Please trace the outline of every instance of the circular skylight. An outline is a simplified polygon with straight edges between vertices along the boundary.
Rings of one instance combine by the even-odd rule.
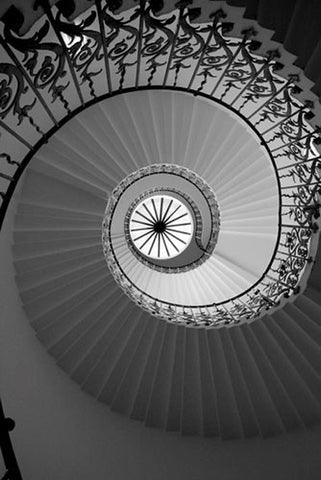
[[[154,259],[164,260],[173,258],[179,255],[187,248],[191,241],[194,229],[194,223],[191,213],[185,204],[178,199],[167,195],[153,195],[141,201],[133,211],[130,218],[129,229],[131,240],[139,252],[147,257]]]

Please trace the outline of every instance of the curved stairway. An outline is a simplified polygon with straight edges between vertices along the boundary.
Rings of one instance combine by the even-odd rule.
[[[307,290],[292,302],[252,323],[229,328],[201,329],[171,324],[151,316],[133,303],[118,287],[106,265],[101,244],[101,225],[108,195],[119,181],[136,168],[168,158],[184,158],[183,164],[198,171],[208,181],[213,181],[222,213],[222,247],[231,249],[242,236],[248,243],[253,236],[258,242],[273,230],[273,206],[269,177],[273,174],[265,161],[259,174],[246,153],[247,142],[235,143],[233,135],[225,135],[227,125],[223,125],[219,116],[211,124],[217,135],[217,160],[209,167],[206,137],[213,148],[211,130],[200,123],[196,99],[186,95],[184,122],[178,117],[169,123],[183,94],[156,91],[131,93],[100,102],[73,119],[55,134],[38,152],[25,173],[15,220],[13,253],[19,291],[28,317],[39,338],[60,367],[86,391],[115,410],[152,426],[183,433],[228,438],[271,435],[310,425],[321,419],[321,300],[317,289],[316,270],[312,275]],[[222,270],[217,281],[227,289],[233,288],[234,260],[225,262],[222,249]],[[203,136],[191,141],[189,134],[196,124]],[[239,189],[239,205],[235,205],[235,190],[224,188],[229,182]],[[238,282],[248,274],[241,265],[236,274]],[[226,157],[230,163],[229,168],[222,166]],[[253,194],[258,201],[253,204]]]
[[[179,160],[214,183],[223,216],[220,257],[220,290],[227,296],[244,281],[244,286],[263,270],[267,258],[257,255],[262,263],[253,262],[251,272],[245,271],[251,257],[243,263],[224,254],[224,247],[229,246],[228,254],[233,253],[233,245],[243,239],[247,246],[254,238],[258,244],[275,233],[275,206],[269,182],[271,172],[263,157],[260,172],[251,161],[251,149],[241,136],[236,143],[235,129],[217,116],[213,121],[198,115],[197,101],[190,97],[183,115],[172,117],[178,93],[166,93],[157,109],[151,108],[158,91],[148,93],[148,103],[132,102],[143,92],[109,99],[94,106],[95,116],[87,109],[70,121],[48,140],[50,132],[74,112],[107,93],[113,94],[124,88],[135,89],[139,79],[143,87],[164,84],[181,88],[191,85],[198,91],[210,87],[209,77],[196,76],[202,53],[193,56],[198,68],[188,70],[183,60],[176,72],[170,71],[173,46],[180,34],[197,49],[197,31],[204,22],[225,22],[223,32],[243,39],[245,30],[254,35],[255,53],[284,64],[280,74],[289,81],[294,78],[296,99],[314,103],[312,125],[318,125],[320,116],[320,31],[321,5],[319,1],[240,0],[179,2],[175,21],[181,21],[180,30],[169,20],[175,1],[146,2],[153,7],[145,19],[165,33],[155,40],[162,46],[168,69],[159,64],[150,72],[148,55],[143,60],[140,73],[136,55],[129,49],[122,62],[103,49],[99,39],[104,36],[112,51],[116,46],[118,28],[137,33],[144,24],[134,19],[134,30],[127,30],[127,10],[139,5],[131,0],[110,2],[52,2],[54,16],[62,14],[62,25],[55,22],[46,1],[39,2],[38,9],[28,8],[28,2],[4,0],[1,4],[1,72],[10,88],[17,87],[17,95],[1,97],[1,220],[23,170],[37,150],[22,179],[14,230],[13,257],[17,274],[17,283],[26,313],[39,338],[60,367],[86,391],[115,410],[153,426],[182,433],[233,438],[260,435],[264,437],[312,425],[321,419],[321,254],[313,252],[316,262],[305,291],[280,308],[251,323],[228,328],[196,328],[172,324],[151,316],[133,303],[120,289],[106,266],[101,243],[101,226],[108,195],[127,174],[148,164]],[[228,84],[221,81],[217,96],[241,106],[246,97],[235,100]],[[83,27],[67,21],[68,38],[62,36],[65,14],[70,20],[89,8]],[[78,63],[77,48],[85,50],[89,38],[93,54]],[[107,4],[108,22],[99,24],[96,16]],[[217,140],[215,161],[206,147]],[[196,142],[191,133],[196,126],[201,133]],[[47,10],[49,29],[41,18]],[[135,47],[142,52],[142,41],[137,41]],[[202,46],[208,45],[205,33]],[[148,34],[144,39],[148,51]],[[271,128],[263,123],[262,130]]]

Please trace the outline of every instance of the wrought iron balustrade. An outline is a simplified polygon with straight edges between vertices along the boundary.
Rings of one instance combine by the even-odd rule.
[[[262,145],[269,154],[275,170],[279,191],[279,233],[275,250],[268,269],[258,283],[238,298],[230,299],[221,305],[212,305],[203,310],[180,311],[181,317],[196,325],[212,323],[209,319],[214,316],[218,323],[237,323],[243,317],[252,318],[279,302],[280,298],[298,292],[304,275],[308,274],[318,239],[318,223],[320,204],[320,176],[321,162],[317,147],[320,142],[320,131],[308,123],[313,115],[311,102],[302,103],[294,97],[299,91],[297,74],[282,78],[282,65],[277,51],[270,52],[266,59],[255,54],[260,45],[254,28],[246,29],[241,39],[228,36],[234,26],[226,21],[223,10],[215,10],[209,23],[197,23],[198,11],[187,2],[179,2],[172,12],[162,15],[155,1],[144,1],[117,15],[109,2],[96,0],[76,22],[69,22],[64,15],[70,15],[65,3],[59,2],[51,9],[48,0],[38,0],[36,7],[43,10],[44,15],[23,37],[17,34],[19,27],[19,14],[13,6],[2,19],[0,31],[0,193],[1,197],[0,218],[1,224],[19,179],[33,156],[52,134],[73,116],[94,103],[117,94],[140,89],[176,89],[200,95],[222,104],[236,113],[257,133]],[[178,312],[176,305],[159,305],[156,299],[145,298],[141,292],[133,293],[135,286],[128,284],[128,292],[139,303],[155,303],[155,314],[169,316]]]

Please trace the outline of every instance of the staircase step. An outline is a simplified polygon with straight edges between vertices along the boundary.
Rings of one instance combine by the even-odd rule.
[[[220,330],[208,329],[207,334],[213,379],[215,388],[217,409],[219,421],[220,435],[223,439],[238,438],[242,437],[243,433],[242,428],[241,421],[238,410],[231,380],[224,355],[221,338]]]
[[[201,397],[200,367],[199,345],[197,336],[192,328],[187,328],[185,336],[184,368],[183,377],[182,404],[181,427],[181,431],[183,435],[202,434],[202,417],[201,406],[202,402]]]
[[[99,400],[105,403],[110,404],[118,388],[120,382],[130,364],[132,358],[143,336],[148,320],[142,311],[137,317],[136,326],[123,348],[119,348],[113,362],[109,360],[104,373],[104,381],[103,386],[97,397]],[[112,352],[112,349],[108,350]]]
[[[200,329],[196,332],[198,333],[199,348],[200,374],[201,396],[202,432],[204,436],[219,436],[219,426],[218,411],[215,388],[213,378],[207,334],[205,329]]]
[[[230,335],[230,329],[226,328],[222,328],[220,332],[224,355],[231,380],[233,388],[238,411],[242,425],[243,436],[246,438],[253,436],[260,435],[260,430],[252,403],[252,400],[242,371],[240,367],[239,360],[236,354]]]
[[[269,392],[270,396],[282,422],[285,431],[289,431],[297,428],[300,423],[300,419],[294,406],[291,397],[292,389],[291,391],[292,384],[286,381],[290,376],[283,363],[278,365],[274,359],[278,358],[280,361],[280,356],[282,356],[282,352],[277,352],[277,346],[269,341],[269,336],[262,334],[262,321],[256,321],[252,328],[248,327],[243,329],[243,333],[250,350],[254,357],[257,366],[261,374],[263,380]]]
[[[113,317],[107,324],[108,326],[105,332],[100,337],[96,338],[96,342],[92,345],[88,345],[86,350],[84,350],[82,358],[71,373],[71,377],[80,384],[84,385],[91,374],[95,372],[95,368],[100,362],[104,355],[113,344],[115,338],[123,332],[130,328],[133,323],[132,314],[134,309],[134,305],[129,304],[129,309],[126,303],[123,314],[124,315],[119,315],[117,319]],[[96,376],[97,378],[97,371]]]
[[[155,370],[154,379],[152,384],[152,388],[146,412],[145,421],[146,425],[153,427],[165,428],[166,423],[170,388],[171,384],[171,374],[173,367],[175,352],[177,326],[169,324],[166,324],[165,332],[157,366]]]
[[[112,410],[122,413],[129,414],[139,386],[150,352],[152,346],[159,327],[160,320],[156,319],[148,319],[147,324],[140,342],[136,349],[136,350],[126,371],[119,382],[119,385],[112,402],[111,406]]]
[[[233,345],[247,386],[260,430],[263,437],[267,437],[284,432],[284,428],[268,389],[256,363],[254,355],[251,351],[245,339],[242,326],[239,328],[230,328],[230,334]]]
[[[175,353],[172,371],[170,377],[171,384],[169,394],[169,400],[167,413],[166,430],[171,431],[181,431],[181,425],[182,400],[183,382],[184,362],[185,354],[185,344],[186,328],[183,326],[179,326],[176,335],[176,340]]]
[[[57,363],[69,373],[74,375],[76,379],[81,379],[81,382],[86,376],[86,368],[90,371],[97,360],[102,353],[104,346],[108,346],[110,341],[126,320],[126,310],[132,307],[124,300],[122,295],[111,299],[107,298],[107,307],[105,308],[106,297],[93,320],[90,314],[77,324],[61,338],[54,344],[49,347],[54,349],[56,345],[59,350]],[[65,342],[71,337],[73,338],[67,347]],[[114,312],[114,316],[107,315],[110,309]],[[84,322],[87,328],[82,334],[83,327]],[[62,346],[58,345],[62,341]]]
[[[157,329],[157,333],[152,344],[150,352],[141,377],[139,386],[136,392],[136,396],[133,402],[130,417],[137,420],[144,421],[146,417],[146,414],[152,389],[153,380],[158,363],[162,346],[164,340],[166,328],[166,322],[160,322]]]

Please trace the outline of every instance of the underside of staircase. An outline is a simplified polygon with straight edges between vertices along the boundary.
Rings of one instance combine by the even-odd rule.
[[[96,110],[91,121],[87,112],[88,130],[82,126],[82,117],[77,118],[34,158],[25,177],[16,216],[13,252],[17,282],[26,313],[40,340],[67,374],[97,399],[110,405],[112,409],[142,421],[147,425],[189,434],[218,435],[224,438],[246,437],[256,435],[267,436],[312,424],[320,419],[321,381],[320,377],[321,355],[320,298],[315,282],[291,304],[248,325],[216,329],[196,329],[192,327],[176,326],[150,316],[126,297],[114,280],[106,265],[101,246],[101,222],[106,203],[106,193],[114,182],[104,160],[110,141],[98,132],[93,122],[98,115]],[[110,114],[116,123],[117,115],[107,101],[99,107],[101,114]],[[137,129],[140,125],[133,97],[131,109]],[[116,165],[114,174],[117,180],[123,174],[124,165]],[[118,148],[129,143],[129,135],[122,133]],[[130,137],[133,141],[133,129],[129,127]],[[184,143],[178,142],[177,148],[185,147]],[[121,104],[121,112],[127,107]]]
[[[229,327],[201,328],[171,323],[151,315],[133,302],[119,287],[107,266],[102,247],[102,221],[108,199],[119,182],[132,172],[146,165],[171,162],[194,170],[213,184],[222,213],[221,242],[218,246],[216,270],[220,292],[230,294],[235,286],[250,281],[253,268],[248,272],[230,255],[239,238],[263,242],[273,233],[274,197],[270,184],[271,171],[251,159],[251,140],[222,118],[202,111],[197,97],[177,88],[146,87],[140,91],[130,88],[119,96],[116,91],[106,98],[97,80],[97,97],[88,102],[88,108],[79,108],[71,97],[69,115],[62,114],[64,100],[53,104],[53,115],[59,122],[51,131],[38,115],[36,128],[28,116],[27,135],[14,152],[26,160],[3,196],[4,213],[20,177],[21,187],[16,194],[17,207],[14,224],[12,254],[18,291],[26,314],[41,343],[67,375],[95,398],[115,411],[152,427],[184,434],[231,439],[259,436],[263,438],[310,427],[321,421],[321,251],[313,252],[313,269],[304,289],[280,307],[267,312],[255,321]],[[320,125],[321,66],[320,2],[254,0],[196,1],[178,7],[190,9],[191,23],[208,23],[210,14],[222,9],[226,23],[231,22],[230,35],[237,37],[250,26],[257,30],[257,55],[267,55],[271,49],[278,49],[282,66],[279,76],[297,75],[297,99],[314,103],[312,126]],[[28,36],[29,28],[43,12],[42,7],[32,11],[28,3],[14,2],[10,9],[2,2],[2,18],[16,32]],[[53,8],[59,8],[73,20],[89,8],[101,8],[101,1],[58,2]],[[204,292],[213,273],[209,267],[202,276],[194,275],[192,287]],[[136,6],[136,2],[110,2],[110,11],[120,16]],[[174,2],[151,2],[157,15],[161,16],[175,10]],[[260,252],[256,262],[257,268],[264,268]],[[135,273],[141,278],[148,273],[142,268]],[[10,141],[8,130],[3,140],[6,146]],[[7,167],[13,169],[17,167],[9,161]],[[133,269],[128,256],[127,267]],[[38,146],[28,151],[29,144]],[[90,80],[86,92],[90,95]],[[9,129],[16,128],[8,121]]]

